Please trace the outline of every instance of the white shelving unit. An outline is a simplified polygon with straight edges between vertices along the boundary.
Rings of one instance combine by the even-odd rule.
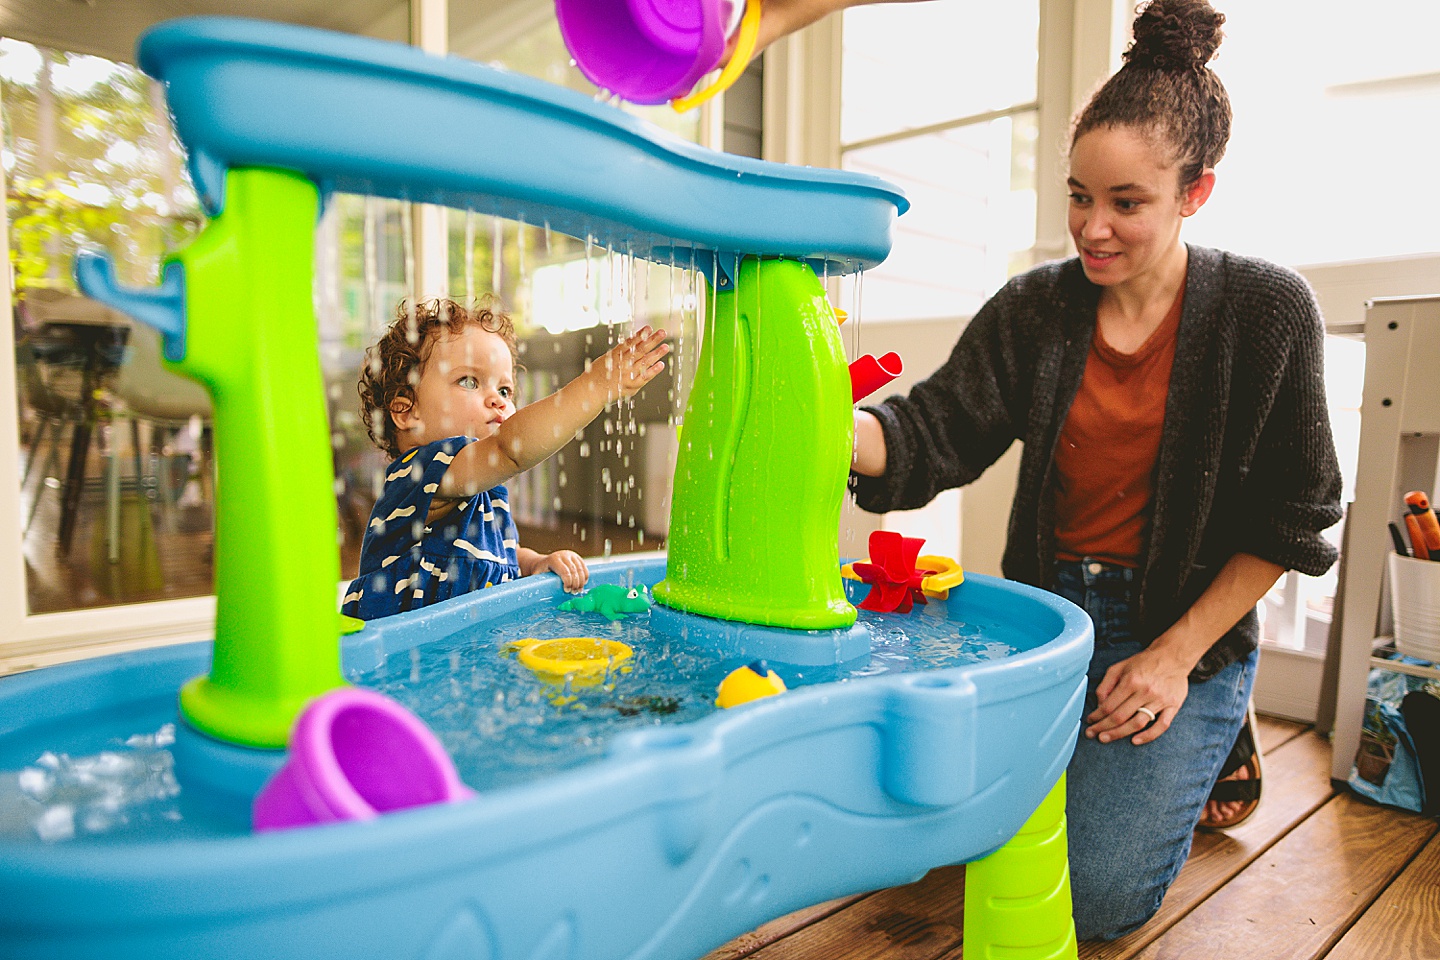
[[[1427,665],[1404,663],[1381,657],[1372,656],[1370,660],[1371,667],[1379,667],[1394,672],[1429,679],[1440,679],[1440,665],[1433,664]],[[1388,636],[1377,637],[1376,644],[1389,642],[1392,638]]]
[[[1334,695],[1333,778],[1347,778],[1358,746],[1369,670],[1375,667],[1440,678],[1440,668],[1401,665],[1374,656],[1375,649],[1390,640],[1388,596],[1383,590],[1387,554],[1393,550],[1386,522],[1399,519],[1403,493],[1418,488],[1435,493],[1440,466],[1440,295],[1378,299],[1368,302],[1365,323],[1366,366],[1355,499],[1347,518],[1346,553]]]

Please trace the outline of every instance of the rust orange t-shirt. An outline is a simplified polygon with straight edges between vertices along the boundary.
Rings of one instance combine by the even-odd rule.
[[[1135,353],[1121,353],[1105,343],[1097,326],[1080,387],[1062,429],[1056,451],[1056,556],[1069,561],[1091,557],[1126,566],[1138,566],[1150,513],[1154,468],[1158,454],[1183,299],[1182,291],[1157,329]]]

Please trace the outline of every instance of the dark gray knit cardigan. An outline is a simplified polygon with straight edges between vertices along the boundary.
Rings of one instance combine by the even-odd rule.
[[[1310,575],[1320,575],[1333,564],[1337,551],[1318,534],[1339,520],[1341,480],[1330,430],[1323,377],[1323,326],[1313,293],[1299,274],[1260,260],[1190,245],[1186,287],[1155,478],[1149,529],[1138,588],[1138,638],[1147,643],[1177,622],[1234,553],[1246,552]],[[1086,280],[1077,258],[1041,266],[1010,281],[974,316],[943,367],[904,396],[867,409],[881,420],[887,446],[887,472],[880,478],[852,477],[859,506],[873,512],[920,507],[942,490],[973,482],[1018,439],[1024,447],[1003,562],[1006,577],[1045,587],[1055,558],[1054,451],[1059,432],[1080,384],[1095,330],[1100,288]],[[1202,680],[1257,647],[1259,622],[1253,610],[1205,654],[1191,676]]]

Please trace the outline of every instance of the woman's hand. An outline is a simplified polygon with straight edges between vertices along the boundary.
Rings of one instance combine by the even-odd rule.
[[[1189,688],[1188,675],[1191,667],[1176,661],[1153,646],[1109,667],[1096,692],[1099,707],[1085,718],[1090,725],[1085,730],[1085,736],[1108,743],[1133,734],[1131,742],[1137,746],[1154,741],[1167,730],[1187,697]]]
[[[1107,743],[1133,734],[1132,743],[1142,745],[1158,738],[1168,729],[1188,694],[1188,675],[1207,650],[1263,598],[1285,568],[1251,554],[1237,553],[1227,560],[1214,580],[1175,624],[1141,652],[1110,667],[1097,689],[1098,709],[1089,715],[1085,735]]]
[[[829,14],[847,8],[873,2],[913,2],[913,0],[763,0],[761,7],[761,17],[753,56],[758,56],[773,42],[789,34],[815,23]],[[724,60],[728,61],[733,53],[736,38],[733,34],[727,46]]]
[[[540,557],[539,569],[552,571],[561,578],[564,589],[567,593],[579,593],[588,582],[589,572],[584,560],[572,550],[560,550]]]

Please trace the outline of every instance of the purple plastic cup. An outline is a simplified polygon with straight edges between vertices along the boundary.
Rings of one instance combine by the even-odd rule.
[[[372,819],[384,813],[427,804],[457,801],[474,795],[460,780],[447,752],[424,723],[396,701],[369,690],[342,687],[312,701],[300,715],[291,734],[288,760],[255,797],[252,809],[253,829],[257,832],[351,820]]]
[[[688,93],[698,80],[720,64],[728,36],[744,7],[744,0],[556,0],[555,7],[563,39],[583,74],[596,85],[636,104],[659,104]]]

